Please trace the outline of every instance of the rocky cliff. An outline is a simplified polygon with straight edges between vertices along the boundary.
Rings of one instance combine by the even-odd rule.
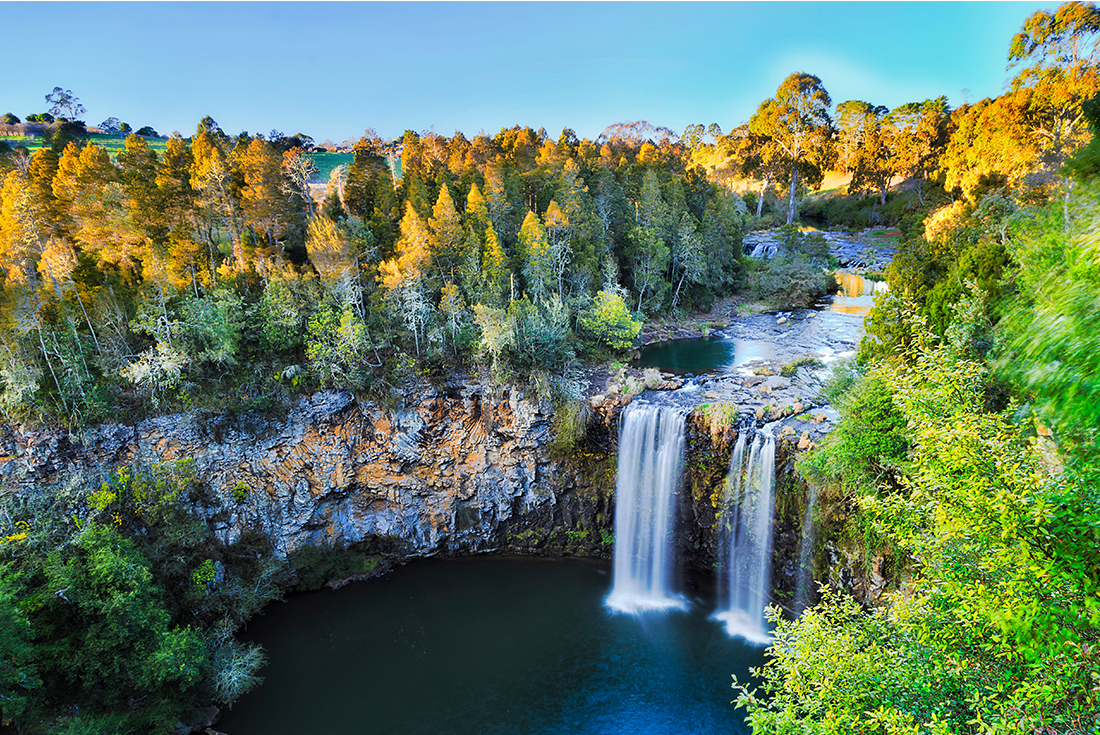
[[[630,396],[602,400],[589,416],[585,435],[565,448],[554,442],[551,410],[516,387],[500,388],[469,380],[438,387],[423,383],[406,388],[404,409],[392,409],[356,399],[351,393],[328,391],[298,398],[282,415],[236,417],[176,413],[131,425],[103,425],[82,433],[10,430],[0,443],[0,476],[8,493],[105,476],[120,465],[190,458],[212,497],[194,510],[206,518],[220,539],[231,543],[248,530],[263,531],[282,555],[304,545],[343,546],[377,540],[405,555],[460,554],[492,551],[610,557],[612,553],[618,416]],[[806,487],[794,470],[794,455],[820,439],[836,416],[829,409],[812,409],[797,415],[775,407],[775,396],[755,377],[728,376],[697,393],[708,402],[690,409],[676,557],[681,568],[712,570],[717,560],[716,501],[726,477],[738,420],[771,420],[778,439],[775,588],[780,602],[791,603],[799,576],[806,572],[799,560]],[[818,577],[827,572],[818,562]]]
[[[280,418],[245,417],[231,422],[184,413],[145,420],[134,426],[102,425],[77,436],[64,431],[9,432],[1,446],[0,473],[9,492],[53,484],[79,474],[90,478],[132,461],[151,463],[191,456],[199,475],[214,493],[214,503],[195,509],[207,517],[220,539],[231,542],[249,528],[268,532],[282,554],[304,544],[344,545],[380,536],[399,541],[407,553],[473,552],[505,547],[513,536],[521,543],[541,543],[548,533],[522,534],[529,527],[548,529],[591,503],[572,499],[582,493],[596,497],[591,481],[549,457],[550,415],[516,388],[494,390],[473,381],[440,389],[426,383],[408,388],[404,410],[393,410],[357,400],[349,393],[328,391],[297,399]]]

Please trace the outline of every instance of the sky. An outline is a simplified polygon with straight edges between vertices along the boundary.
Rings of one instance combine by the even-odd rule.
[[[612,123],[643,119],[681,133],[687,125],[718,123],[724,132],[745,121],[791,72],[817,74],[835,104],[854,98],[889,107],[946,94],[952,106],[1002,93],[1011,74],[1006,71],[1008,43],[1032,12],[1058,3],[1014,2],[665,2],[395,3],[377,2],[3,3],[6,70],[0,77],[0,114],[9,111],[20,117],[47,109],[44,97],[56,86],[71,90],[88,109],[84,121],[93,126],[109,117],[168,133],[192,134],[201,118],[210,114],[225,131],[304,133],[318,141],[356,139],[369,127],[388,140],[408,129],[471,136],[519,124],[545,128],[554,138],[566,127],[591,140]]]

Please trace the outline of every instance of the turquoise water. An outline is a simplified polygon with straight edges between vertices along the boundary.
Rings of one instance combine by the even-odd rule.
[[[226,713],[215,728],[230,735],[272,735],[304,733],[547,734],[746,733],[741,711],[732,708],[731,673],[745,680],[748,667],[761,664],[763,651],[728,637],[721,626],[707,618],[715,604],[712,592],[696,593],[690,611],[638,616],[613,614],[602,604],[611,584],[607,566],[577,560],[484,558],[413,562],[384,578],[296,597],[274,605],[250,624],[247,637],[265,645],[270,663],[261,672],[267,681]]]
[[[718,372],[745,364],[754,358],[767,359],[774,353],[774,346],[765,341],[752,339],[735,339],[720,337],[701,337],[667,341],[644,347],[640,350],[639,358],[631,364],[638,368],[654,367],[666,372],[676,374],[702,374]]]
[[[732,341],[714,337],[673,340],[648,346],[641,349],[639,358],[632,363],[637,368],[655,367],[667,372],[678,374],[690,373],[699,374],[711,372],[733,364],[737,345]]]

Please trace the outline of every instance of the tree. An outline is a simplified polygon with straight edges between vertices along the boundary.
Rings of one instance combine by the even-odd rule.
[[[642,310],[647,301],[646,295],[650,293],[649,302],[660,302],[669,284],[663,277],[669,263],[670,251],[655,227],[635,227],[630,234],[632,246],[629,251],[633,264],[633,278],[634,288],[638,295],[638,312]]]
[[[244,151],[237,154],[237,164],[246,184],[241,191],[241,211],[248,226],[263,236],[269,248],[275,250],[279,237],[285,237],[286,228],[292,211],[286,196],[287,185],[283,173],[283,158],[274,146],[259,138],[253,138]]]
[[[695,219],[688,213],[684,211],[671,254],[674,278],[677,271],[679,271],[679,277],[673,290],[670,306],[675,310],[679,304],[683,286],[687,282],[693,284],[704,284],[708,271],[708,261]]]
[[[454,205],[447,184],[443,184],[429,220],[431,234],[430,241],[432,260],[442,280],[452,280],[457,267],[466,237],[461,218]]]
[[[431,266],[431,255],[428,229],[411,203],[406,201],[406,213],[400,224],[400,236],[396,244],[397,253],[394,258],[381,263],[379,267],[383,285],[389,295],[392,307],[413,334],[418,357],[420,353],[419,340],[430,313],[427,297],[426,270]]]
[[[0,123],[10,125],[16,125],[21,123],[20,119],[12,113],[9,112],[0,117]]]
[[[893,144],[892,168],[896,171],[916,180],[919,200],[924,204],[922,184],[937,167],[946,142],[947,125],[951,114],[945,96],[916,103],[908,103],[892,110],[886,118],[886,123],[892,128]]]
[[[891,145],[893,141],[890,128],[883,123],[888,108],[854,100],[838,105],[839,125],[839,135],[841,147],[845,154],[847,168],[853,173],[848,192],[856,194],[869,189],[879,195],[881,205],[885,205],[890,184],[895,172]]]
[[[764,101],[750,121],[750,131],[774,140],[782,169],[789,183],[790,192],[786,224],[792,224],[794,220],[796,195],[800,175],[808,186],[819,185],[831,160],[833,149],[831,144],[832,122],[829,112],[831,101],[819,77],[804,73],[796,73],[789,76],[779,87],[775,97]]]
[[[836,138],[837,162],[841,171],[850,172],[854,171],[858,150],[863,144],[869,127],[882,118],[888,111],[886,107],[872,105],[866,102],[857,100],[849,100],[836,105]]]
[[[1055,12],[1037,11],[1028,18],[1009,46],[1008,69],[1019,69],[1007,94],[958,109],[951,119],[956,128],[944,152],[942,165],[948,189],[959,189],[970,198],[992,177],[1002,177],[1012,184],[1027,180],[1032,186],[1042,186],[1054,180],[1067,155],[1087,139],[1083,103],[1100,92],[1100,63],[1096,49],[1100,36],[1100,10],[1093,3],[1071,2],[1061,5]]]
[[[533,299],[539,302],[545,301],[550,295],[555,276],[552,251],[545,229],[535,212],[528,212],[519,233],[519,251],[523,264],[523,273],[526,285]]]
[[[1095,4],[1075,1],[1062,4],[1055,12],[1040,9],[1027,18],[1021,31],[1014,36],[1009,51],[1009,69],[1022,67],[1012,82],[1013,92],[1025,92],[1028,127],[1043,141],[1041,148],[1062,159],[1068,151],[1077,145],[1083,114],[1080,104],[1100,91],[1100,60],[1097,53],[1100,40],[1100,9]]]
[[[121,121],[115,117],[109,117],[98,125],[102,133],[109,135],[117,135],[120,131]]]
[[[447,281],[441,292],[439,310],[444,316],[450,328],[452,345],[454,345],[459,327],[466,313],[466,304],[457,285],[452,281]]]
[[[301,148],[295,147],[283,153],[282,169],[285,177],[284,186],[288,194],[300,197],[305,203],[307,217],[313,217],[313,198],[310,187],[310,183],[318,171],[317,167],[312,158],[304,153]]]
[[[132,542],[111,528],[90,522],[71,548],[51,555],[45,569],[51,590],[61,590],[63,595],[47,595],[45,612],[55,617],[56,630],[76,629],[77,633],[53,642],[49,649],[48,665],[53,678],[51,688],[60,693],[71,686],[100,708],[124,710],[130,701],[170,689],[182,692],[201,685],[207,651],[195,630],[171,626],[160,588],[154,584],[149,564]]]
[[[50,114],[56,118],[75,121],[86,112],[86,108],[81,104],[79,99],[69,90],[64,90],[60,87],[55,87],[50,94],[45,95],[45,101],[50,105],[48,109]]]
[[[191,143],[190,187],[195,193],[198,219],[209,248],[215,251],[220,243],[224,231],[228,233],[233,253],[233,267],[239,272],[247,271],[248,265],[241,236],[240,193],[241,184],[223,148],[223,134],[211,118],[206,117],[200,123]]]
[[[512,282],[512,273],[508,265],[509,259],[505,250],[491,223],[486,225],[485,234],[484,251],[482,256],[480,269],[483,286],[482,292],[486,297],[486,303],[490,306],[496,306],[506,301],[505,294]]]
[[[760,181],[760,188],[757,198],[756,218],[761,218],[765,198],[770,187],[782,177],[785,166],[781,148],[771,136],[758,131],[754,132],[749,126],[743,126],[731,132],[725,141],[730,150],[730,159],[740,170],[743,176],[754,178]]]
[[[579,321],[581,328],[592,334],[596,341],[605,345],[611,349],[618,351],[630,348],[642,327],[642,322],[634,319],[620,291],[599,290],[596,295],[589,310],[581,316]]]

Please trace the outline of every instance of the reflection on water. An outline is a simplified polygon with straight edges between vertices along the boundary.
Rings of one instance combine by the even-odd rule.
[[[709,337],[674,340],[654,344],[641,349],[639,358],[631,364],[638,368],[654,367],[666,372],[676,374],[703,374],[743,365],[754,359],[768,359],[775,349],[768,343],[761,341]]]
[[[715,604],[712,593],[693,601],[691,611],[637,616],[613,614],[602,605],[611,580],[604,567],[577,561],[522,560],[497,558],[412,562],[386,578],[296,597],[272,607],[249,625],[248,637],[264,644],[270,662],[260,673],[267,679],[259,689],[244,696],[220,721],[217,729],[236,735],[419,733],[581,734],[748,733],[742,713],[731,706],[730,674],[747,681],[748,667],[762,664],[763,650],[729,638],[721,627],[705,617]]]
[[[839,290],[829,311],[863,317],[868,315],[873,304],[873,295],[878,292],[884,292],[888,290],[888,283],[870,280],[858,274],[838,270],[835,275]]]

